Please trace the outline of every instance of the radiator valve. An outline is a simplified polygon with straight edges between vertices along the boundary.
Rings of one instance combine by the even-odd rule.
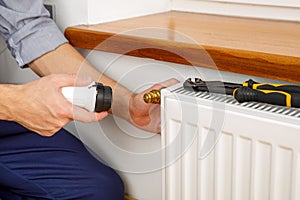
[[[160,99],[161,95],[160,94],[160,90],[153,90],[149,92],[145,94],[144,93],[143,99],[144,97],[144,102],[148,103],[159,104],[160,104]]]

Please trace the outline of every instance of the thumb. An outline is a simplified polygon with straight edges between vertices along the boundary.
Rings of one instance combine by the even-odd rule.
[[[154,85],[145,92],[153,90],[158,90],[162,88],[171,86],[176,84],[180,82],[180,81],[174,78],[170,78],[172,79],[169,79],[165,81],[158,83]]]
[[[83,76],[79,76],[75,74],[56,74],[52,75],[49,75],[53,77],[53,81],[55,81],[60,87],[73,86],[86,86],[90,84],[91,84],[92,80],[90,77]]]
[[[93,81],[91,77],[83,76],[77,76],[75,82],[75,86],[85,86],[90,85]]]
[[[180,81],[174,78],[170,78],[172,79],[169,79],[158,84],[161,85],[163,87],[168,87],[172,85],[174,85],[180,82]]]

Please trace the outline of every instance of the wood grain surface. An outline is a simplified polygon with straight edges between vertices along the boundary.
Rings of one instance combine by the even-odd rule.
[[[293,82],[300,83],[300,23],[295,22],[229,17],[172,11],[168,12],[122,20],[118,21],[93,25],[83,25],[66,28],[65,35],[73,46],[86,49],[105,51],[140,57],[151,58],[158,60],[183,64],[210,68],[219,70],[263,77]]]

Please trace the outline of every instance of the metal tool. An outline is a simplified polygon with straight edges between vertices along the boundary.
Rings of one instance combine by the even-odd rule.
[[[66,99],[73,104],[81,107],[91,112],[96,112],[107,111],[111,108],[112,98],[112,89],[108,86],[102,86],[104,85],[98,82],[93,82],[93,83],[86,87],[64,87],[62,88],[62,92]]]
[[[250,79],[242,84],[226,82],[216,81],[204,81],[198,78],[194,79],[189,78],[184,82],[183,86],[186,90],[193,91],[204,91],[208,92],[225,94],[229,95],[233,95],[236,100],[241,103],[249,101],[253,101],[291,107],[300,107],[300,86],[296,85],[277,84],[265,83],[258,83]]]
[[[300,86],[298,85],[293,85],[281,84],[263,83],[259,83],[254,81],[250,79],[242,84],[243,86],[248,87],[253,89],[264,90],[270,90],[281,91],[291,93],[300,93]]]
[[[196,79],[188,78],[183,84],[184,89],[186,90],[198,92],[196,91],[208,91],[214,93],[218,93],[232,95],[234,90],[242,86],[242,84],[232,83],[228,82],[214,81],[203,81],[203,80],[199,78],[194,78]]]
[[[300,86],[296,85],[279,84],[265,83],[259,83],[252,80],[251,79],[241,84],[240,83],[236,83],[217,81],[204,81],[198,77],[193,79],[189,78],[183,84],[184,89],[191,91],[198,92],[198,91],[216,93],[231,95],[240,103],[244,102],[253,101],[278,105],[290,107],[295,107],[300,108]],[[144,94],[144,101],[147,103],[151,103],[160,104],[160,90],[153,90],[148,93]]]
[[[300,108],[300,93],[290,93],[282,91],[276,90],[262,90],[254,89],[247,87],[243,86],[241,87],[236,89],[233,93],[233,95],[237,101],[241,103],[244,102],[254,101],[259,102],[290,107],[295,107]]]

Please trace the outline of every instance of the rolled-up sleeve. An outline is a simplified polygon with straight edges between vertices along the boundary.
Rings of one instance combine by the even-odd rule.
[[[0,33],[5,37],[7,45],[20,68],[46,53],[55,49],[62,44],[68,42],[53,20],[49,16],[49,12],[44,8],[42,0],[0,0]]]

